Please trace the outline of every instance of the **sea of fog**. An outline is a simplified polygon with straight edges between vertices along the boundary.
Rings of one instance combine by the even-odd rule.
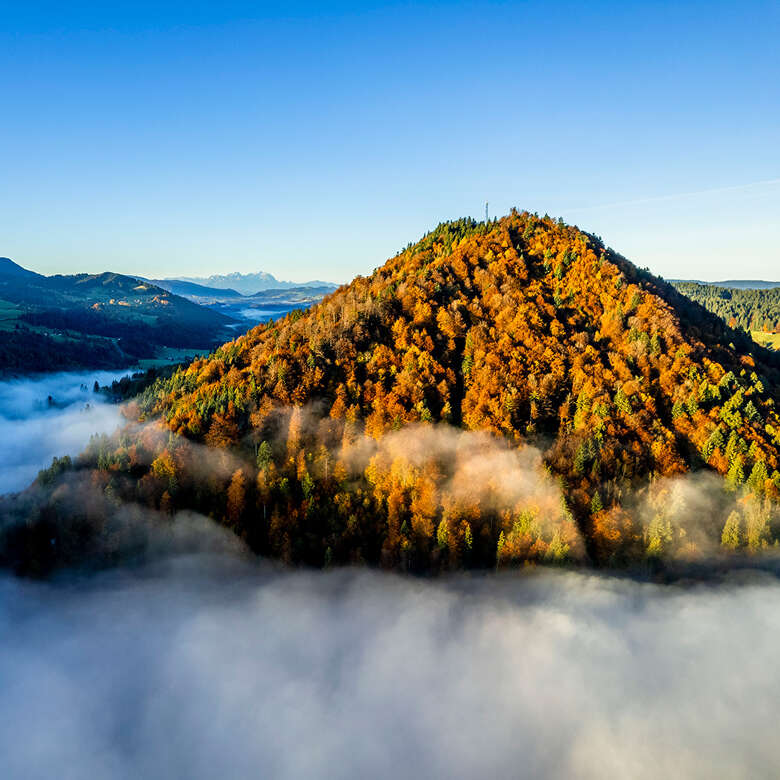
[[[735,575],[716,585],[662,586],[583,573],[544,570],[522,573],[418,580],[366,570],[286,571],[233,552],[166,556],[144,566],[43,583],[0,576],[0,751],[4,776],[31,778],[478,778],[738,778],[777,777],[780,767],[776,720],[780,683],[776,641],[780,631],[780,585],[770,574]]]
[[[67,454],[74,455],[82,451],[93,433],[111,433],[121,422],[119,406],[106,403],[103,397],[92,392],[95,380],[102,386],[128,373],[124,371],[68,372],[44,374],[29,378],[0,381],[0,493],[13,492],[27,487],[36,476],[39,470],[49,465],[53,457]]]
[[[239,314],[245,319],[254,321],[263,322],[276,317],[282,316],[287,313],[287,309],[283,310],[275,309],[271,310],[251,308],[245,308],[240,310]]]
[[[661,585],[589,573],[546,569],[417,579],[368,570],[290,571],[248,555],[235,537],[204,518],[181,513],[171,525],[151,527],[146,562],[90,575],[63,572],[45,583],[0,574],[0,776],[12,778],[418,778],[530,777],[539,778],[751,778],[780,776],[780,744],[775,736],[780,686],[776,639],[780,634],[780,581],[768,572],[733,572],[716,582]],[[24,488],[55,455],[79,453],[93,433],[115,429],[120,411],[90,391],[96,379],[101,385],[118,376],[107,371],[0,382],[0,492]]]

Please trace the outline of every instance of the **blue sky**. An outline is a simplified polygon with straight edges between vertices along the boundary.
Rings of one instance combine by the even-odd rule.
[[[268,270],[281,278],[346,280],[375,266],[444,219],[470,215],[506,213],[512,206],[560,216],[595,233],[635,262],[667,277],[780,278],[780,3],[316,3],[276,4],[225,2],[8,3],[0,2],[0,253],[42,273],[117,270],[153,276]]]

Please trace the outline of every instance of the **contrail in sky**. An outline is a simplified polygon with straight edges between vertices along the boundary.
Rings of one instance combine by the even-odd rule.
[[[650,203],[661,202],[702,195],[740,191],[762,186],[780,185],[780,178],[776,178],[744,184],[680,193],[629,200],[620,201],[590,206],[583,206],[566,209],[564,211],[571,212],[584,211]]]

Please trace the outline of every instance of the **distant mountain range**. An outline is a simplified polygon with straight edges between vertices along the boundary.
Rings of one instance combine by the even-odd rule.
[[[148,281],[172,293],[195,299],[211,299],[218,298],[222,299],[235,298],[241,298],[245,296],[236,290],[231,288],[221,288],[213,286],[208,286],[190,281],[178,279],[149,279]]]
[[[271,273],[261,272],[244,274],[237,272],[225,274],[217,274],[206,277],[183,277],[160,280],[156,280],[163,288],[167,284],[176,283],[196,285],[201,288],[214,289],[251,296],[258,292],[273,289],[305,288],[310,287],[336,289],[338,285],[319,280],[314,280],[301,283],[277,280]]]

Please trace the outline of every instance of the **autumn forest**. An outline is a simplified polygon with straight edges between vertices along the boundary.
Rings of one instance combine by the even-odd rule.
[[[516,211],[487,223],[466,219],[444,223],[366,277],[358,277],[314,306],[253,329],[209,355],[152,382],[125,407],[126,426],[117,435],[96,437],[80,457],[55,460],[28,491],[2,500],[4,515],[24,519],[3,537],[0,556],[19,571],[37,573],[90,556],[110,560],[135,545],[139,517],[164,523],[184,509],[202,513],[235,532],[255,551],[291,563],[319,567],[358,563],[421,572],[540,563],[584,563],[617,566],[759,553],[780,540],[780,359],[747,335],[577,228],[546,216]]]

